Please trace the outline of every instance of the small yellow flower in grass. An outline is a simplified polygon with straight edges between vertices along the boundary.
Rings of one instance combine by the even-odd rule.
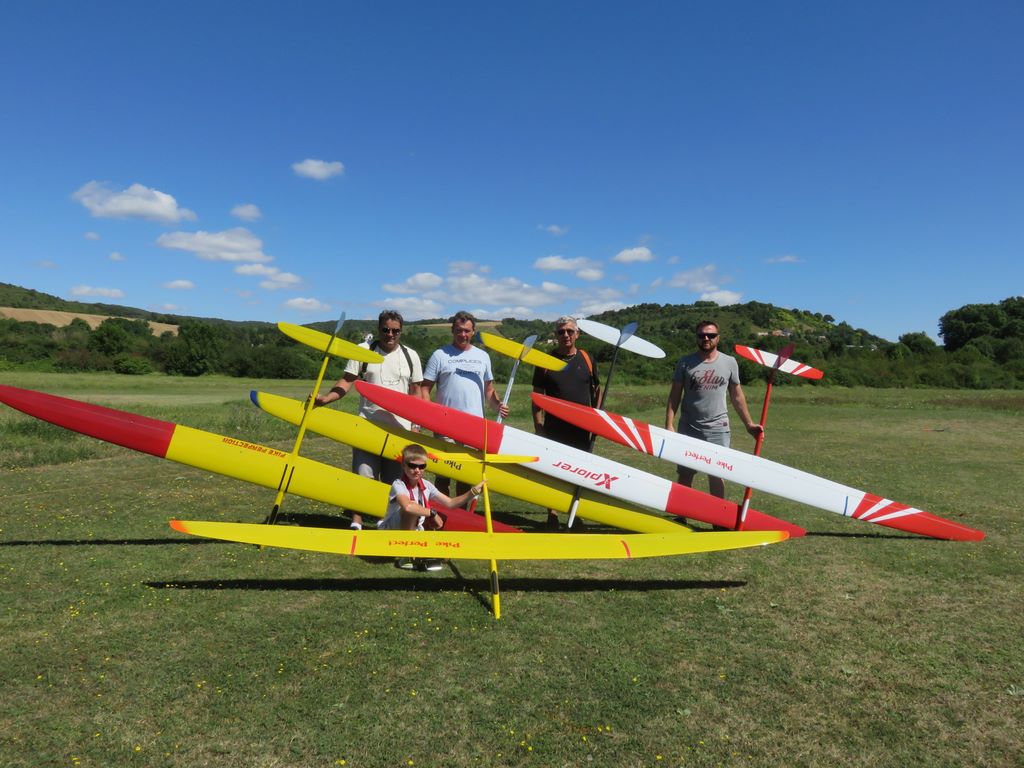
[[[339,759],[334,763],[337,765],[343,766],[347,764],[347,761],[344,759]]]
[[[655,757],[656,761],[661,761],[663,758],[664,757],[660,754],[657,754]]]
[[[415,690],[411,690],[410,695],[414,697],[417,696],[417,691]]]
[[[141,750],[141,746],[139,745],[135,745],[134,747],[134,751],[136,752],[140,752]]]

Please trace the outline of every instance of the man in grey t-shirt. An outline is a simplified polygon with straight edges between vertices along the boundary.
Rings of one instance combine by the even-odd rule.
[[[666,409],[665,429],[676,431],[676,415],[682,403],[677,432],[725,447],[730,446],[730,429],[726,395],[741,418],[748,433],[755,437],[763,431],[761,425],[751,419],[739,378],[738,366],[734,358],[718,351],[719,329],[716,323],[702,320],[696,327],[697,351],[680,359],[676,367]],[[709,476],[709,493],[720,498],[725,498],[725,484],[722,478]],[[677,469],[679,483],[691,487],[697,471],[679,465]]]

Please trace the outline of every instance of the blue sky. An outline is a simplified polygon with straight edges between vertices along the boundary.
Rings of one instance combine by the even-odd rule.
[[[1024,4],[1018,2],[524,2],[136,3],[9,2],[0,25],[0,264],[0,280],[69,298],[201,316],[295,322],[371,316],[388,306],[415,320],[468,309],[486,317],[551,318],[637,304],[759,301],[825,313],[892,340],[909,331],[937,334],[937,319],[951,308],[1019,295],[1024,287]]]

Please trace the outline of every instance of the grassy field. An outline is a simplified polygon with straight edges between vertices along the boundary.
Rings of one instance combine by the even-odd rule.
[[[754,506],[807,527],[808,537],[756,550],[647,561],[501,563],[503,619],[490,617],[487,563],[463,562],[439,574],[412,574],[362,560],[189,539],[167,528],[170,517],[258,522],[268,513],[273,493],[68,433],[4,408],[0,412],[0,490],[6,503],[0,522],[0,765],[7,766],[794,766],[1024,766],[1024,532],[1019,504],[1024,483],[1024,395],[1010,392],[893,391],[784,387],[774,391],[765,456],[977,526],[989,536],[971,545],[923,539],[755,494]],[[3,383],[60,393],[290,450],[295,428],[274,422],[247,403],[248,388],[301,397],[309,386],[300,382],[3,373]],[[608,408],[661,423],[665,388],[618,388]],[[344,525],[340,511],[288,496],[282,520],[292,524]],[[498,497],[499,517],[529,528],[540,528],[544,511]],[[347,466],[349,449],[312,435],[302,454]],[[670,477],[670,466],[601,441],[599,452]],[[512,423],[524,427],[529,421],[524,386],[513,399]],[[747,395],[756,413],[764,391],[750,386]]]

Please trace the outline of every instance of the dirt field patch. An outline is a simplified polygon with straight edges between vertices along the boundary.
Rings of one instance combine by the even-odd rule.
[[[49,324],[59,327],[67,326],[76,318],[83,319],[93,330],[111,316],[71,312],[0,307],[0,318],[6,318],[24,322],[32,322]],[[170,324],[149,321],[148,323],[154,334],[158,336],[168,331],[177,336],[179,326]]]

